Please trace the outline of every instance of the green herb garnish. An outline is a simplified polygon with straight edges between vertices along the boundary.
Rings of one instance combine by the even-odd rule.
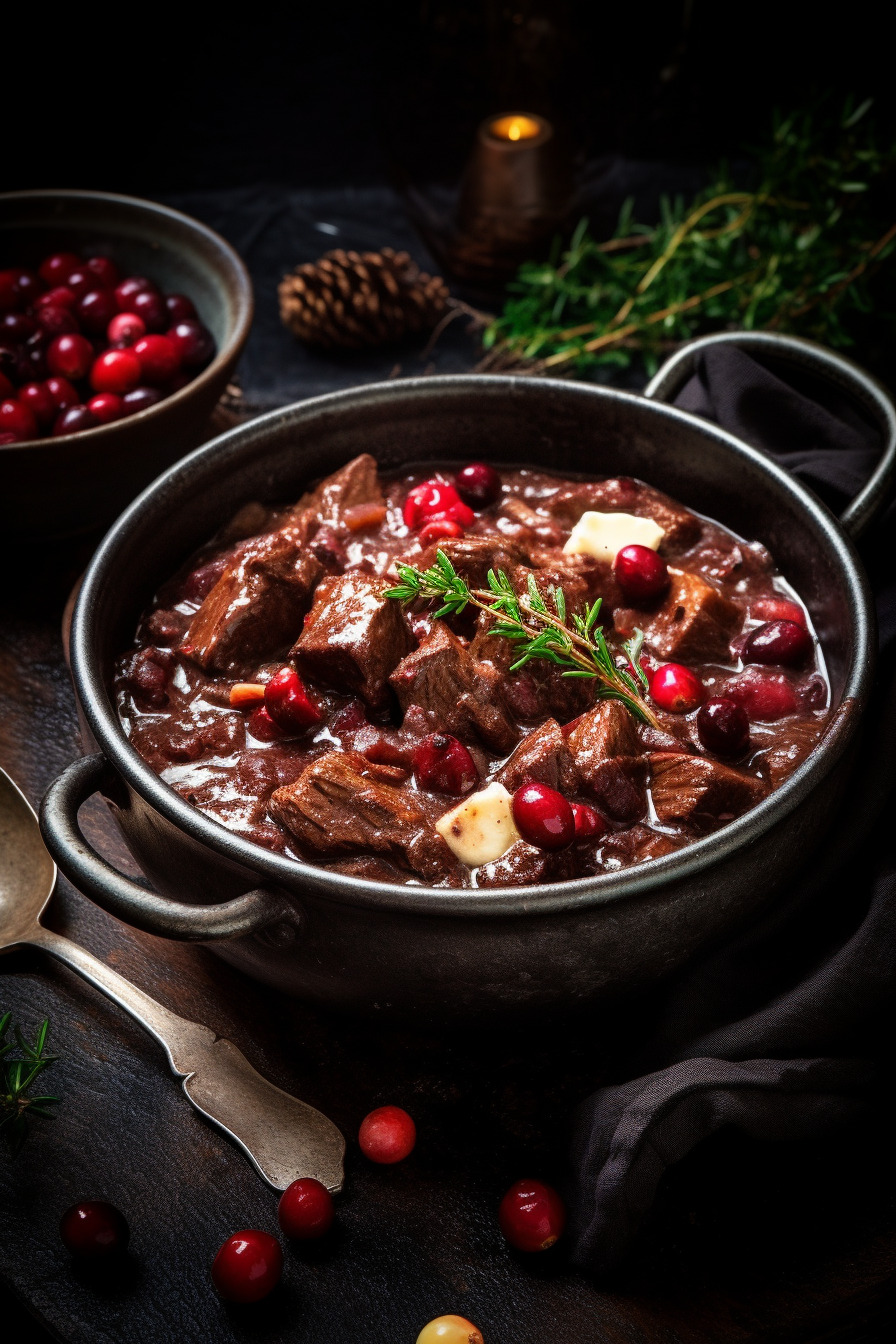
[[[28,1092],[38,1077],[57,1058],[45,1053],[50,1023],[45,1019],[38,1031],[33,1046],[28,1044],[18,1027],[13,1028],[13,1040],[8,1039],[12,1014],[8,1012],[0,1018],[0,1132],[5,1136],[14,1156],[21,1147],[27,1134],[29,1117],[54,1118],[46,1107],[56,1103],[59,1098],[49,1095],[29,1096]]]

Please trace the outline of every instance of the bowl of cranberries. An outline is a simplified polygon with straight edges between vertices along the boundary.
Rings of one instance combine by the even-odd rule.
[[[224,240],[200,222],[151,201],[94,192],[34,191],[0,195],[0,517],[6,537],[39,541],[79,534],[104,526],[159,472],[209,435],[209,420],[246,341],[252,316],[252,285],[240,258]]]

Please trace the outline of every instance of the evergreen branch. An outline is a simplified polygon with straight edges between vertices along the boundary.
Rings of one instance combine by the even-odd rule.
[[[55,1118],[45,1107],[57,1103],[59,1098],[49,1095],[29,1096],[27,1092],[39,1075],[54,1062],[56,1057],[45,1053],[50,1024],[46,1018],[38,1030],[33,1046],[28,1043],[17,1026],[13,1030],[13,1040],[8,1035],[11,1024],[11,1013],[7,1012],[0,1019],[0,1131],[5,1135],[14,1156],[19,1150],[26,1137],[29,1117]]]

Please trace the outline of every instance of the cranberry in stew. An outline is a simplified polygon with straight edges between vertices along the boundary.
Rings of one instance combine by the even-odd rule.
[[[766,551],[634,478],[566,479],[533,469],[418,470],[381,477],[373,458],[363,454],[288,507],[248,503],[181,573],[164,585],[115,671],[120,719],[134,747],[173,790],[233,831],[276,852],[366,879],[455,887],[495,887],[569,880],[666,856],[751,809],[784,781],[813,749],[828,719],[830,698],[824,663],[806,611]]]

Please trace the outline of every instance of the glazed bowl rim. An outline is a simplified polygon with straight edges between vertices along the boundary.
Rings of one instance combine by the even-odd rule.
[[[753,842],[790,813],[821,783],[846,749],[868,697],[874,664],[873,613],[868,586],[852,544],[829,510],[785,470],[743,441],[701,418],[637,394],[603,386],[524,376],[458,374],[423,377],[371,384],[330,393],[278,408],[217,436],[169,468],[143,491],[112,525],[89,564],[75,605],[71,629],[71,669],[76,693],[96,743],[115,770],[140,797],[178,829],[232,863],[260,874],[265,882],[346,905],[444,917],[530,915],[614,903],[703,872]],[[195,470],[239,450],[246,439],[256,440],[270,428],[373,403],[386,404],[399,398],[425,397],[432,391],[463,393],[476,389],[509,395],[578,395],[607,399],[683,423],[767,472],[792,495],[825,537],[841,567],[855,621],[855,651],[839,704],[816,747],[785,782],[744,815],[672,854],[628,868],[555,883],[493,889],[445,888],[359,879],[279,855],[237,834],[181,797],[150,768],[127,738],[104,680],[94,641],[93,613],[107,575],[113,573],[117,547],[140,522],[142,513],[160,491],[167,492]]]
[[[254,300],[252,282],[247,267],[231,244],[212,228],[196,218],[174,208],[152,200],[119,193],[90,190],[45,188],[0,193],[0,208],[7,202],[16,202],[64,200],[121,206],[146,216],[147,222],[154,217],[164,217],[202,239],[226,260],[233,274],[225,286],[233,301],[234,315],[233,328],[226,341],[217,348],[214,359],[184,386],[153,405],[125,418],[70,434],[42,436],[35,439],[0,445],[0,451],[47,450],[101,443],[129,428],[144,424],[163,409],[170,413],[185,406],[215,380],[223,369],[237,358],[248,338],[254,314]]]

